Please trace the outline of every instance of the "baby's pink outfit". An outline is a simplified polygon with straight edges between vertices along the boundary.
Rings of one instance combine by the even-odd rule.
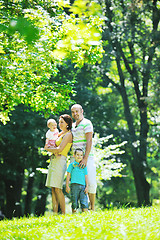
[[[52,131],[49,129],[46,134],[46,138],[50,140],[48,142],[48,147],[56,147],[56,140],[58,137],[59,132],[57,128],[55,131]]]

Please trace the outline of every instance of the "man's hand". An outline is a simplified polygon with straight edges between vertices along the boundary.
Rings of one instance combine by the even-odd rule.
[[[82,161],[81,160],[78,166],[83,169],[84,168],[87,166],[87,161],[84,157]]]

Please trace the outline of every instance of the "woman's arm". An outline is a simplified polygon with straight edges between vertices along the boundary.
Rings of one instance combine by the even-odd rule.
[[[72,134],[73,133],[70,132],[66,133],[67,134],[63,137],[62,141],[58,147],[54,148],[46,148],[44,149],[54,154],[58,154],[63,151],[63,150],[68,143],[72,143]]]

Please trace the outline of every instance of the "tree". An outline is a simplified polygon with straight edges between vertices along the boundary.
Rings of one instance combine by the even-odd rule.
[[[29,214],[34,213],[34,208],[30,208],[33,206],[33,196],[37,198],[41,196],[46,195],[45,185],[43,189],[43,194],[38,193],[38,189],[34,194],[34,189],[35,187],[34,182],[36,181],[38,172],[36,170],[37,167],[47,167],[46,158],[43,156],[39,155],[38,150],[39,146],[44,146],[44,142],[45,130],[46,122],[44,118],[36,113],[26,111],[30,109],[28,109],[22,105],[17,107],[12,114],[10,122],[6,126],[1,123],[0,128],[0,171],[0,175],[2,187],[1,197],[3,196],[2,209],[4,213],[7,218],[11,218],[14,216],[18,217]],[[36,185],[42,185],[42,180],[44,186],[44,179],[40,179],[38,176],[39,180]],[[37,193],[37,196],[34,195]]]
[[[103,39],[106,57],[111,62],[109,67],[104,58],[102,70],[104,83],[108,86],[109,83],[116,88],[122,98],[126,123],[128,127],[128,142],[132,155],[130,162],[134,177],[138,201],[139,206],[151,204],[149,195],[150,185],[147,180],[147,173],[150,171],[147,162],[147,139],[149,127],[148,120],[149,117],[148,100],[154,75],[156,69],[158,76],[159,69],[156,68],[159,42],[159,38],[160,34],[158,30],[159,18],[160,11],[157,0],[151,1],[131,1],[127,0],[121,1],[114,0],[110,1],[104,1],[105,16],[106,16]]]

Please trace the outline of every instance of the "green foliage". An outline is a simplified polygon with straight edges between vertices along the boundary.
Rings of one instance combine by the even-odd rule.
[[[5,29],[8,34],[11,35],[16,34],[14,33],[19,32],[21,37],[22,36],[23,36],[27,43],[30,44],[33,42],[34,42],[39,39],[39,32],[38,28],[37,28],[26,19],[24,18],[17,18],[13,19],[10,19],[10,22],[8,28],[6,27]],[[4,25],[1,25],[1,29],[4,30]]]
[[[44,141],[46,129],[46,120],[41,116],[37,113],[34,113],[27,108],[22,105],[16,107],[16,108],[12,114],[10,122],[6,125],[0,124],[0,175],[2,188],[1,201],[1,209],[8,218],[12,218],[14,216],[23,216],[25,209],[25,214],[29,213],[35,213],[36,200],[42,196],[40,195],[47,194],[47,190],[44,185],[44,175],[40,178],[36,169],[38,167],[47,167],[46,158],[38,153],[38,149],[40,146],[44,146]],[[39,187],[43,190],[43,194],[39,194]],[[31,208],[27,211],[27,204],[31,204]],[[28,201],[26,205],[26,200],[29,196],[30,194],[30,202]],[[33,180],[30,186],[29,182],[32,178]],[[36,183],[34,186],[34,181],[38,183]],[[32,198],[36,199],[34,202]],[[39,179],[37,182],[37,177]],[[33,191],[33,186],[35,188]],[[38,186],[41,184],[41,187]]]
[[[103,188],[107,193],[104,198],[116,199],[118,195],[126,196],[127,201],[135,200],[135,196],[129,194],[134,191],[132,171],[128,168],[128,161],[133,162],[132,150],[139,152],[145,148],[141,147],[140,138],[144,124],[140,122],[142,114],[147,110],[147,121],[150,126],[149,135],[146,139],[147,147],[147,163],[143,161],[148,182],[155,187],[151,193],[153,198],[159,198],[158,186],[159,172],[159,84],[160,54],[158,46],[159,32],[158,26],[159,20],[159,1],[132,1],[128,0],[122,1],[103,1],[103,13],[107,14],[103,17],[97,1],[74,1],[73,5],[68,5],[66,1],[29,1],[23,0],[19,1],[1,1],[0,6],[1,19],[0,24],[0,64],[1,68],[0,85],[0,119],[5,124],[16,104],[22,103],[31,106],[33,110],[44,112],[46,117],[51,113],[67,110],[72,101],[82,104],[86,115],[93,122],[95,131],[101,136],[114,135],[117,144],[127,140],[128,142],[123,148],[126,152],[118,157],[127,166],[122,173],[127,177],[124,185],[124,178],[120,178],[104,183]],[[135,139],[129,146],[130,137],[129,126],[130,120],[126,119],[124,109],[127,114],[131,113],[132,126],[135,133]],[[103,20],[105,18],[105,26],[103,33],[104,58],[101,64],[97,64],[103,54],[101,35]],[[121,98],[124,91],[128,100],[129,108],[125,110],[125,105]],[[127,187],[121,195],[121,184]],[[75,66],[83,66],[80,72]],[[32,32],[32,36],[28,36],[29,28]],[[87,63],[96,63],[93,67]],[[71,59],[74,64],[70,63],[67,58]],[[110,145],[116,144],[110,141]],[[20,26],[23,21],[23,28]],[[143,87],[147,83],[145,89]]]
[[[70,5],[70,11],[74,13],[67,15],[59,1],[51,1],[47,0],[45,5],[43,2],[28,4],[24,1],[18,4],[18,1],[9,2],[1,1],[0,10],[1,19],[0,24],[1,33],[0,36],[0,64],[1,68],[0,83],[0,96],[1,100],[0,107],[0,120],[4,123],[9,120],[9,113],[13,110],[15,106],[21,103],[31,107],[35,111],[42,111],[47,115],[53,113],[55,114],[67,108],[72,102],[69,95],[72,94],[73,82],[68,79],[63,83],[55,81],[54,79],[58,71],[57,67],[69,58],[79,66],[83,66],[85,62],[94,63],[102,58],[102,45],[100,40],[102,31],[101,26],[103,22],[100,17],[96,14],[99,8],[95,7],[94,1],[90,3],[92,11],[87,9],[88,1],[82,6],[80,1],[75,1],[76,7]],[[79,6],[82,15],[75,17],[75,14],[79,14]]]
[[[54,32],[54,25],[52,19],[47,12],[48,11],[38,7],[35,9],[30,9],[30,14],[27,15],[27,10],[23,11],[19,6],[19,11],[24,15],[23,19],[18,18],[13,20],[13,13],[8,11],[9,18],[4,18],[2,23],[9,26],[9,30],[1,32],[1,43],[3,47],[3,51],[1,59],[1,92],[0,90],[1,98],[1,118],[4,124],[6,122],[9,112],[14,109],[14,106],[20,103],[31,106],[34,111],[43,111],[47,113],[56,112],[65,108],[70,104],[69,94],[72,90],[72,83],[69,82],[65,84],[49,83],[50,76],[55,76],[57,72],[56,63],[51,64],[54,60],[52,54],[52,47],[55,41],[53,36]],[[34,44],[27,44],[26,39],[30,38],[30,34],[33,30],[36,34],[38,30],[41,37],[39,37]],[[25,26],[28,21],[33,24]],[[29,40],[33,42],[33,39]]]
[[[70,215],[62,216],[52,216],[35,218],[31,218],[15,219],[11,221],[4,221],[6,220],[0,222],[0,228],[1,234],[0,239],[6,240],[13,239],[70,239],[115,239],[119,240],[128,239],[134,240],[151,239],[155,239],[155,240],[160,238],[159,227],[160,223],[159,212],[159,207],[150,207],[152,208],[131,209],[109,210]]]
[[[87,0],[83,1],[75,0],[72,6],[68,5],[67,6],[72,13],[69,19],[64,18],[62,19],[63,23],[60,29],[61,40],[57,42],[56,49],[54,52],[58,59],[71,58],[72,62],[77,64],[74,66],[82,67],[86,63],[94,64],[102,58],[103,49],[101,43],[102,43],[101,38],[102,28],[103,22],[103,18],[101,18],[101,9],[99,5],[93,1],[89,1]]]
[[[113,177],[122,177],[121,173],[120,173],[122,170],[126,165],[120,162],[120,159],[116,158],[116,156],[123,154],[124,154],[124,150],[119,149],[126,144],[126,142],[120,143],[122,144],[117,144],[105,146],[109,139],[113,137],[112,135],[106,137],[100,138],[95,133],[94,140],[94,154],[96,163],[97,179],[100,180],[109,180]]]

